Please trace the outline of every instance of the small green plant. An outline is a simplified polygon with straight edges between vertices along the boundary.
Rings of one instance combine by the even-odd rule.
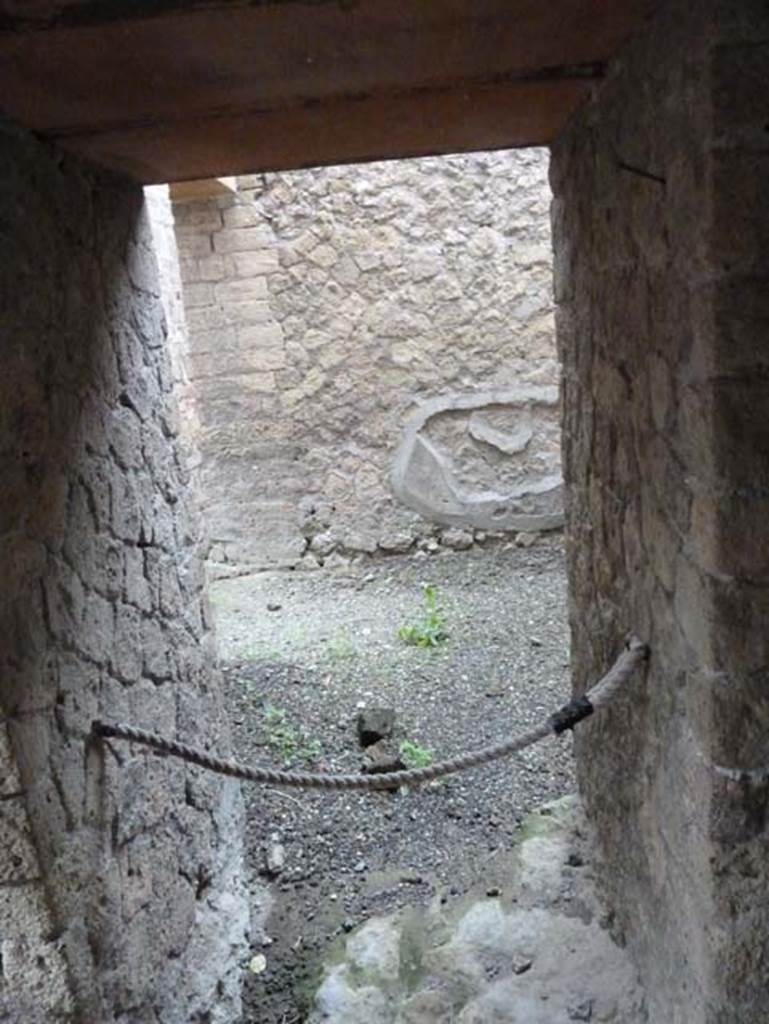
[[[238,652],[241,659],[247,662],[267,662],[278,663],[284,660],[284,654],[278,646],[264,641],[256,641],[247,644],[240,648]]]
[[[327,654],[331,660],[342,661],[352,658],[355,653],[355,648],[347,627],[340,627],[329,639],[326,646]]]
[[[413,624],[402,626],[398,631],[399,638],[406,643],[422,648],[434,648],[448,639],[446,624],[445,613],[438,600],[437,588],[431,584],[426,584],[423,589],[424,595],[424,610],[421,618]]]
[[[400,757],[408,769],[412,769],[428,767],[433,761],[433,752],[423,747],[418,743],[409,740],[405,740],[400,744],[399,751]]]
[[[321,744],[317,739],[307,738],[289,721],[286,712],[281,708],[271,705],[266,705],[264,709],[265,729],[267,745],[274,754],[288,767],[297,761],[313,762],[317,760],[321,753]]]

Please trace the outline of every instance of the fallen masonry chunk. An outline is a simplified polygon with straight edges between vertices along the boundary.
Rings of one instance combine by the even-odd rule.
[[[512,960],[511,965],[513,973],[517,975],[523,974],[530,969],[533,963],[533,959],[525,956],[515,955]]]
[[[407,767],[400,755],[387,740],[380,740],[365,749],[365,760],[361,768],[362,772],[369,774],[381,774],[403,770]]]
[[[579,1003],[570,1005],[567,1009],[569,1020],[580,1021],[590,1021],[593,1017],[593,999],[587,999]]]
[[[383,739],[389,738],[392,734],[395,721],[395,713],[393,709],[387,708],[366,708],[360,712],[357,718],[357,730],[360,743],[362,747],[367,748]]]
[[[466,531],[458,529],[450,529],[443,532],[442,537],[442,543],[444,547],[455,550],[465,550],[472,547],[474,538],[472,534]]]
[[[272,875],[277,875],[281,873],[285,866],[286,856],[285,849],[281,843],[275,843],[268,848],[265,859],[267,872]]]
[[[406,766],[399,752],[386,738],[368,746],[365,751],[365,764],[363,770],[373,774],[384,771],[403,770]]]
[[[384,534],[379,540],[379,548],[384,551],[390,553],[405,553],[411,548],[413,541],[413,535],[402,532],[390,532]]]

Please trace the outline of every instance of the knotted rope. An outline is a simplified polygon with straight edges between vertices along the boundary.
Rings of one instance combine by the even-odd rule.
[[[340,774],[288,771],[259,766],[249,767],[232,760],[223,759],[187,745],[126,724],[97,721],[92,722],[92,734],[97,737],[132,741],[219,774],[271,786],[333,790],[388,790],[425,783],[450,774],[476,767],[519,752],[552,734],[558,735],[601,708],[609,704],[623,685],[649,654],[648,646],[632,635],[627,641],[625,648],[609,671],[585,694],[575,698],[535,727],[519,736],[426,767],[376,774]]]

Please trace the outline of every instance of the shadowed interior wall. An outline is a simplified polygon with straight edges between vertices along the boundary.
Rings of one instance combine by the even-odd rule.
[[[26,841],[23,871],[13,849],[4,847],[1,921],[3,950],[2,1004],[12,1020],[58,1020],[74,994],[77,1020],[148,1022],[230,1021],[239,1009],[238,968],[248,922],[240,874],[240,802],[237,787],[121,744],[113,750],[88,744],[89,725],[95,717],[123,720],[225,750],[228,742],[203,591],[199,522],[190,501],[187,471],[177,448],[177,421],[155,258],[141,190],[119,178],[84,166],[6,125],[0,137],[2,353],[0,380],[0,693],[9,733],[23,801],[2,801],[4,822]],[[66,981],[45,965],[65,963]]]
[[[670,1024],[757,1024],[765,1020],[769,955],[769,836],[767,829],[769,762],[769,553],[766,530],[769,519],[769,270],[769,138],[765,98],[769,71],[769,10],[764,3],[668,3],[612,65],[606,82],[554,146],[551,167],[559,349],[564,365],[564,442],[573,656],[576,689],[581,690],[613,659],[626,629],[634,628],[654,648],[646,682],[579,733],[579,779],[605,854],[605,879],[622,928],[637,959],[653,1005],[652,1019]]]

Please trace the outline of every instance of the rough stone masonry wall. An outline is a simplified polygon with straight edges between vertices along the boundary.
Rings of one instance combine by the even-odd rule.
[[[767,1020],[769,945],[769,556],[769,267],[769,138],[765,88],[769,77],[769,7],[759,2],[668,2],[614,63],[600,93],[572,122],[551,155],[558,337],[564,368],[564,441],[573,668],[578,691],[610,663],[630,627],[651,643],[653,652],[647,679],[610,711],[586,726],[578,738],[579,777],[606,856],[605,880],[650,995],[653,1024],[758,1024]]]
[[[174,204],[191,349],[188,369],[200,419],[201,488],[215,560],[241,564],[312,565],[354,553],[408,549],[415,541],[435,548],[443,524],[447,543],[468,544],[478,532],[548,528],[562,524],[562,508],[546,152],[536,150],[413,160],[239,178],[238,192],[230,197]]]
[[[203,592],[200,529],[177,444],[178,425],[155,260],[141,189],[86,167],[6,125],[0,139],[2,356],[0,395],[0,696],[11,745],[0,745],[4,766],[0,855],[0,1016],[15,1022],[64,1020],[145,1024],[231,1021],[238,1015],[238,972],[248,919],[240,881],[240,805],[237,787],[120,744],[111,749],[87,742],[93,718],[121,719],[224,749],[228,743]]]

